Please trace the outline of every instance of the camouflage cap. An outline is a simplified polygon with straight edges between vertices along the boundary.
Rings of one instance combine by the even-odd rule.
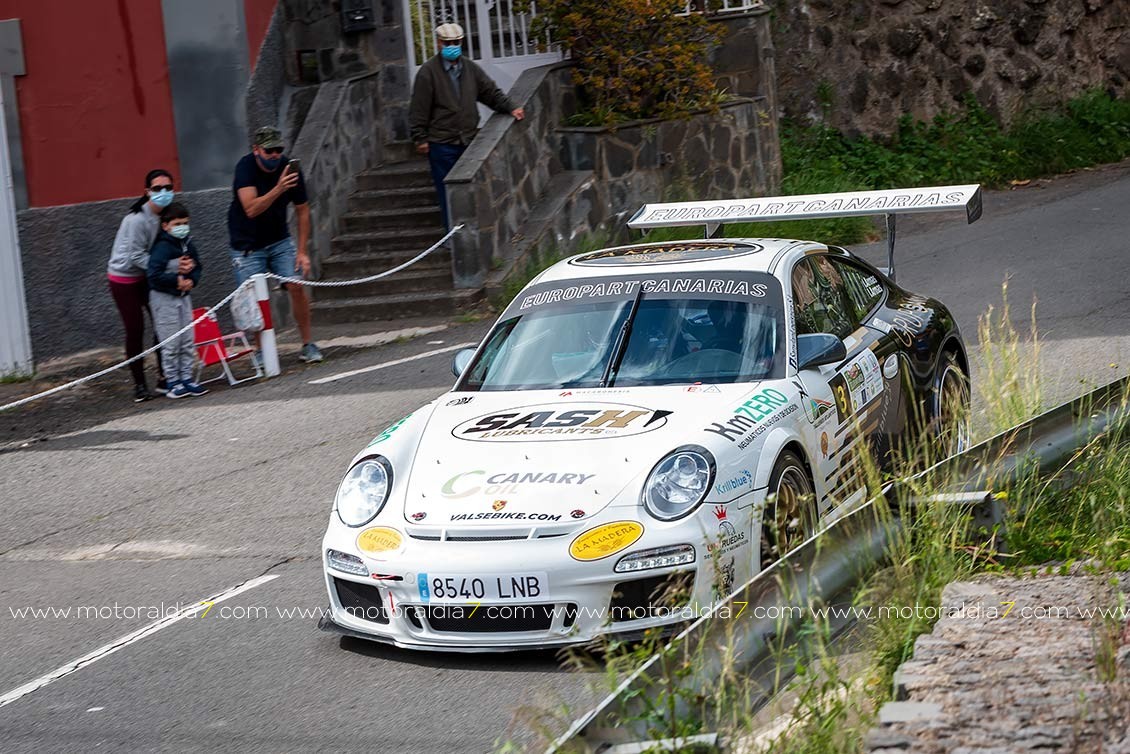
[[[263,126],[258,128],[255,132],[252,145],[267,149],[283,147],[284,143],[280,130],[270,126]]]

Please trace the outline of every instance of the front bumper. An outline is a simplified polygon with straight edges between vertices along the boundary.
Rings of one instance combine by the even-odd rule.
[[[354,544],[359,531],[331,524],[323,542],[323,565],[331,613],[320,625],[323,629],[407,648],[462,652],[546,649],[587,643],[606,633],[630,637],[656,628],[674,629],[697,616],[697,606],[709,602],[710,582],[700,561],[704,549],[697,545],[695,563],[629,573],[615,573],[614,566],[621,557],[636,551],[687,542],[675,532],[643,537],[623,551],[596,561],[581,562],[569,556],[570,537],[487,542],[435,541],[404,536],[404,547],[396,553],[382,553],[378,559],[359,550]],[[417,579],[421,572],[472,576],[537,573],[547,574],[548,586],[537,598],[443,604],[422,597]],[[325,553],[329,548],[361,557],[369,575],[347,573],[329,567]],[[680,584],[676,600],[660,599],[666,584]]]

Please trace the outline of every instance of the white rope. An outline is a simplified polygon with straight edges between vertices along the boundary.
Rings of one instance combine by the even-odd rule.
[[[80,385],[98,378],[132,363],[154,352],[191,329],[197,324],[231,301],[239,291],[251,284],[252,280],[248,279],[202,315],[170,337],[133,357],[97,372],[45,391],[0,406],[0,412],[8,410]],[[361,279],[342,281],[309,281],[267,273],[268,277],[291,283],[313,286],[334,287],[360,284],[384,278],[408,267],[422,259],[437,249],[464,226],[459,224],[432,246],[405,263],[384,272]]]
[[[404,269],[416,263],[440,247],[457,232],[465,226],[461,224],[452,229],[436,243],[410,260],[387,271],[363,278],[340,281],[313,281],[297,278],[280,276],[270,272],[266,273],[267,277],[279,280],[285,283],[291,283],[314,287],[342,287],[375,281],[391,275]]]
[[[219,302],[209,309],[202,315],[168,338],[131,358],[95,373],[31,396],[0,406],[0,412],[4,411],[91,381],[130,364],[156,351],[169,342],[177,338],[211,315],[215,311],[229,302],[241,290],[253,281],[249,279],[235,289]]]

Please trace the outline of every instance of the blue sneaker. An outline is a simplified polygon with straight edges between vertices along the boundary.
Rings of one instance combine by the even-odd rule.
[[[172,383],[165,394],[167,398],[173,399],[177,399],[189,396],[191,394],[184,383]]]
[[[323,361],[323,354],[314,342],[304,344],[299,355],[299,359],[304,362],[311,363],[318,363]]]
[[[200,396],[209,392],[209,390],[194,382],[184,382],[180,387],[185,391],[187,395],[196,396]]]

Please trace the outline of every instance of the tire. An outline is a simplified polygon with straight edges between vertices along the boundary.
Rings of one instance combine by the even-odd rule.
[[[763,569],[807,539],[815,530],[816,511],[815,506],[815,494],[811,476],[806,464],[793,452],[785,451],[776,460],[769,481],[769,498],[764,509],[760,548],[760,569]]]
[[[945,352],[940,359],[933,391],[932,417],[930,431],[936,445],[939,461],[969,448],[971,443],[970,410],[970,387],[969,380],[952,352]]]

